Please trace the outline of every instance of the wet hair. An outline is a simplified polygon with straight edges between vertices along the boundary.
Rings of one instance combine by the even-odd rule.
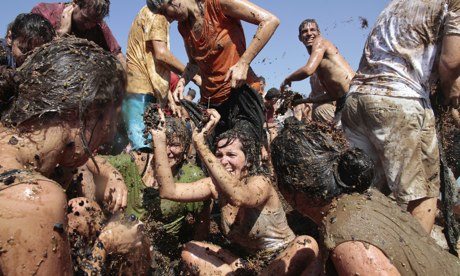
[[[253,135],[251,135],[251,124],[245,121],[240,121],[231,129],[221,134],[215,139],[214,146],[214,151],[220,148],[223,148],[234,142],[237,138],[243,147],[241,149],[245,155],[248,173],[248,176],[262,175],[267,175],[268,171],[266,167],[261,163],[261,143],[259,140],[255,139]],[[227,139],[226,143],[220,147],[218,147],[218,142],[224,139]]]
[[[259,81],[264,83],[265,84],[266,84],[266,80],[263,76],[259,76]]]
[[[63,119],[79,119],[82,127],[84,116],[90,106],[102,106],[106,104],[121,100],[125,82],[124,72],[120,63],[109,53],[105,51],[94,43],[86,40],[73,37],[67,37],[39,47],[31,54],[17,71],[14,77],[15,85],[13,95],[9,100],[8,108],[1,113],[1,122],[7,126],[20,126],[30,120],[39,120],[44,121],[51,116],[57,116]]]
[[[374,178],[374,165],[371,159],[361,149],[347,149],[330,134],[325,130],[325,126],[317,124],[306,124],[289,117],[285,122],[285,127],[271,144],[272,160],[279,187],[292,193],[302,192],[313,205],[321,206],[326,204],[333,198],[345,193],[362,192],[369,188]]]
[[[86,9],[92,12],[91,16],[92,15],[94,15],[100,19],[102,19],[109,15],[110,9],[110,0],[74,0],[75,4],[77,4],[80,8],[81,9]]]
[[[26,44],[26,52],[32,51],[35,47],[40,46],[53,40],[56,35],[55,30],[49,21],[41,15],[37,14],[27,13],[29,14],[19,14],[16,18],[11,24],[11,39],[14,40],[19,39],[23,40]]]
[[[191,142],[191,131],[186,125],[184,121],[179,118],[174,117],[166,116],[165,121],[166,119],[166,133],[167,141],[171,141],[175,138],[176,138],[182,143],[184,150],[185,154],[188,150],[190,146]]]
[[[279,89],[272,87],[274,88],[270,88],[267,92],[265,96],[266,101],[267,100],[271,100],[277,98],[279,98],[281,95],[280,91],[279,90]]]
[[[303,27],[309,23],[314,23],[316,26],[318,31],[320,32],[320,29],[318,24],[316,20],[314,19],[305,19],[304,22],[303,20],[299,26],[299,34],[300,36]]]
[[[167,2],[167,0],[146,0],[146,4],[150,11],[154,12],[152,13],[157,13],[159,9],[160,9],[163,4]]]

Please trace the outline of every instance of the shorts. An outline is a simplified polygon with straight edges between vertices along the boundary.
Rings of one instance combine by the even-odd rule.
[[[385,194],[391,193],[398,203],[405,204],[411,201],[427,197],[438,197],[440,186],[440,164],[438,142],[435,126],[435,116],[428,100],[417,98],[403,98],[353,93],[347,99],[342,114],[342,122],[345,133],[350,144],[365,151],[374,160],[376,177],[373,185]]]
[[[327,124],[333,122],[335,114],[336,106],[331,103],[323,103],[325,104],[315,105],[312,112],[312,117],[313,121],[318,122],[325,124]]]
[[[126,130],[128,138],[133,150],[137,151],[146,152],[151,152],[152,148],[151,144],[147,141],[152,139],[149,133],[146,140],[143,133],[145,128],[143,116],[145,110],[150,103],[156,102],[154,97],[150,94],[143,94],[127,93],[123,99],[122,108],[122,115]]]

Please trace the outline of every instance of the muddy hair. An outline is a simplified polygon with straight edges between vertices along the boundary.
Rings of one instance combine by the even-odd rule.
[[[320,31],[320,29],[318,24],[316,20],[314,19],[305,19],[305,20],[301,22],[301,25],[300,23],[298,30],[299,28],[299,36],[301,33],[301,31],[304,26],[309,23],[314,23],[316,26],[319,33]]]
[[[218,148],[223,148],[234,142],[237,138],[241,142],[242,150],[245,155],[248,173],[248,176],[263,175],[268,175],[268,169],[262,164],[261,159],[261,141],[254,139],[254,137],[251,133],[251,125],[243,120],[235,125],[235,127],[219,135],[215,140],[213,147],[214,153]],[[218,147],[218,142],[224,139],[227,139],[226,143],[220,147]]]
[[[124,72],[120,63],[109,53],[105,51],[94,43],[86,40],[68,36],[37,48],[17,71],[14,78],[16,86],[15,96],[10,99],[10,106],[2,113],[1,122],[8,126],[19,126],[29,120],[39,118],[47,114],[53,114],[59,116],[71,115],[82,120],[87,109],[93,105],[104,105],[111,102],[120,101],[123,95],[125,80]]]
[[[289,118],[285,122],[285,127],[274,140],[271,145],[272,161],[280,189],[289,191],[293,193],[300,192],[304,193],[314,205],[320,206],[325,204],[335,197],[345,193],[362,192],[369,188],[374,178],[374,165],[371,159],[361,149],[349,149],[344,146],[325,130],[323,125],[314,123],[308,124]]]
[[[92,15],[96,16],[100,19],[102,19],[109,15],[110,9],[110,0],[74,0],[74,3],[78,5],[81,9],[86,9],[90,11],[91,11]]]
[[[167,141],[171,141],[176,137],[182,143],[184,150],[185,154],[188,150],[190,146],[191,142],[191,133],[190,129],[187,128],[185,123],[182,119],[175,117],[166,116],[166,133]]]
[[[38,45],[42,45],[49,42],[53,40],[56,35],[54,28],[48,20],[41,15],[37,14],[27,13],[29,14],[19,14],[11,24],[11,39],[15,40],[20,38],[22,41],[26,43],[26,52],[30,51]]]

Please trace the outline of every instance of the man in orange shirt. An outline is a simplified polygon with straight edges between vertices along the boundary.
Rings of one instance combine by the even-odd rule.
[[[166,16],[170,21],[177,20],[179,31],[183,37],[189,58],[189,62],[174,94],[176,101],[181,97],[185,86],[198,69],[202,78],[201,95],[201,103],[216,109],[221,114],[222,122],[216,129],[216,134],[223,132],[229,128],[228,115],[237,101],[229,100],[231,96],[240,93],[244,84],[247,84],[257,91],[260,85],[258,76],[253,72],[249,65],[255,57],[265,45],[273,34],[279,24],[279,19],[269,12],[246,0],[206,0],[202,1],[188,0],[147,0],[147,4],[152,11]],[[259,26],[253,39],[247,48],[241,20],[255,24]],[[263,108],[261,96],[254,92],[261,108]]]

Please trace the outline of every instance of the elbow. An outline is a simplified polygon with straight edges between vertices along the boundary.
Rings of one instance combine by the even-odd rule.
[[[281,24],[279,23],[281,23],[279,18],[273,15],[271,19],[271,21],[275,29]]]
[[[154,56],[155,60],[156,60],[163,63],[167,63],[168,57],[167,59],[167,54],[165,50],[160,48],[161,49],[155,49],[154,52]]]
[[[305,77],[309,77],[315,73],[315,70],[312,69],[308,67],[304,67],[302,71]]]

